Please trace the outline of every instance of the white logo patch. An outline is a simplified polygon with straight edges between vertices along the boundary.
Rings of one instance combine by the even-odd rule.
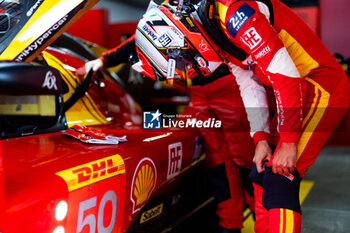
[[[183,156],[182,147],[182,143],[180,142],[176,142],[178,143],[171,144],[169,145],[168,150],[168,166],[167,179],[169,179],[179,174],[181,170],[182,164],[182,154]]]
[[[46,87],[51,90],[52,89],[58,90],[56,83],[56,78],[51,71],[48,71],[45,78],[44,82],[42,86],[43,88]]]
[[[262,40],[261,36],[257,33],[254,27],[251,27],[245,32],[241,38],[242,41],[248,46],[250,50],[254,49]]]

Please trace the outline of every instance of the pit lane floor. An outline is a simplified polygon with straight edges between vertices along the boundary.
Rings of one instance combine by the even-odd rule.
[[[313,165],[309,170],[301,185],[301,196],[303,216],[302,217],[302,233],[350,233],[350,147],[325,147],[322,151]],[[187,215],[179,218],[178,224],[174,224],[172,228],[166,229],[162,232],[175,233],[216,233],[217,218],[215,214],[215,205],[213,200],[209,199],[207,202],[197,208],[197,210]],[[248,209],[245,213],[245,218],[243,233],[254,233],[253,227],[254,221]]]

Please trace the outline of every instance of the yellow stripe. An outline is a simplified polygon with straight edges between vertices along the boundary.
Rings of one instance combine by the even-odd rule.
[[[304,130],[298,143],[298,154],[297,159],[300,159],[299,158],[304,151],[306,146],[323,116],[326,108],[328,107],[330,95],[326,90],[321,87],[318,83],[313,80],[309,78],[304,79],[309,82],[315,86],[315,91],[316,93],[321,92],[321,96],[317,105],[316,107],[316,103],[317,100],[315,96],[313,107],[317,110],[316,111],[309,123]],[[310,112],[313,111],[311,107]],[[306,121],[302,122],[306,124]]]
[[[293,211],[288,209],[286,209],[286,226],[285,233],[293,233],[294,224],[294,220]]]
[[[316,105],[317,103],[317,99],[318,101],[319,95],[318,89],[315,85],[315,93],[316,93],[315,97],[313,101],[313,103],[307,115],[303,121],[302,124],[302,128],[304,128],[306,123],[310,120],[309,119],[315,110]]]
[[[283,233],[284,220],[284,216],[283,209],[280,209],[280,222],[279,220],[280,224],[280,228],[279,233]]]
[[[11,43],[0,56],[1,60],[12,60],[25,49],[42,35],[49,30],[57,22],[83,1],[84,0],[63,0],[59,1],[51,0],[43,1],[40,6],[23,27]],[[50,32],[55,33],[56,31]]]
[[[304,49],[289,33],[282,29],[279,35],[287,50],[291,57],[299,72],[301,76],[302,77],[306,77],[309,73],[312,70],[319,67],[319,63],[312,58]]]
[[[248,216],[248,215],[251,211],[248,209],[247,208],[244,212],[244,216],[245,220],[243,223],[242,233],[253,233],[254,231],[254,223],[253,217],[252,215]],[[300,186],[300,191],[299,195],[300,203],[301,205],[305,199],[310,192],[314,184],[314,181],[308,181],[302,180]]]
[[[69,127],[76,124],[93,125],[105,124],[109,123],[103,114],[99,110],[97,106],[93,100],[90,95],[87,94],[82,98],[71,108],[66,112],[66,116]],[[73,77],[75,77],[70,71],[63,68],[63,63],[55,57],[44,50],[43,54],[47,63],[51,66],[57,69],[61,72],[63,79],[67,79],[74,83],[79,82],[79,79]],[[73,94],[74,90],[69,86],[69,92],[63,96],[65,101]]]
[[[300,189],[299,196],[300,204],[302,204],[305,199],[310,192],[314,184],[314,181],[308,181],[302,180],[300,185]]]
[[[215,17],[220,19],[221,25],[225,30],[226,28],[225,22],[226,20],[226,15],[228,8],[229,7],[219,2],[215,2],[216,11],[215,13]]]
[[[0,102],[0,115],[29,115],[52,116],[56,116],[56,103],[55,96],[43,95],[38,96],[14,96],[4,98],[10,102]],[[30,101],[27,100],[30,99]]]
[[[69,191],[72,191],[103,180],[125,173],[126,169],[120,169],[120,165],[124,165],[124,161],[120,155],[116,153],[116,155],[111,156],[94,161],[81,165],[61,171],[57,172],[56,174],[65,180]],[[102,165],[105,167],[99,171],[94,171],[94,165]],[[89,179],[79,180],[79,176],[83,175]],[[112,167],[109,167],[110,163],[112,163]],[[83,169],[79,171],[79,169]]]

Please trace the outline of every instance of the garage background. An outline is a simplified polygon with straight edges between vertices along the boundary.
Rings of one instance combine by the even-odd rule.
[[[70,28],[68,32],[82,38],[102,45],[109,48],[112,48],[120,43],[120,35],[124,33],[132,33],[135,31],[137,22],[144,12],[147,7],[149,1],[145,0],[130,0],[126,1],[118,0],[102,0],[87,14],[74,25]],[[299,14],[320,37],[332,53],[339,53],[347,57],[350,56],[350,46],[347,46],[350,39],[350,28],[347,23],[350,21],[349,6],[349,0],[281,0],[294,9],[297,14]]]

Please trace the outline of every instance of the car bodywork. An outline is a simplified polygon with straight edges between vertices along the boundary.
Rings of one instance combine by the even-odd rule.
[[[90,232],[157,232],[178,217],[196,207],[208,198],[207,186],[200,183],[203,178],[203,164],[202,145],[197,132],[172,129],[147,130],[142,128],[142,113],[140,108],[113,75],[106,70],[94,74],[90,73],[85,77],[79,77],[74,73],[86,61],[95,57],[93,53],[77,39],[66,35],[59,37],[67,27],[95,4],[96,0],[32,0],[26,1],[16,0],[21,8],[17,24],[5,26],[0,41],[0,125],[1,132],[0,149],[0,232],[36,232],[71,233]],[[62,131],[75,124],[85,125],[100,133],[116,136],[126,136],[128,141],[117,145],[99,145],[85,144],[77,140],[62,136]],[[2,19],[11,20],[11,16],[6,16]],[[65,206],[62,202],[67,204],[67,210],[65,215]]]

